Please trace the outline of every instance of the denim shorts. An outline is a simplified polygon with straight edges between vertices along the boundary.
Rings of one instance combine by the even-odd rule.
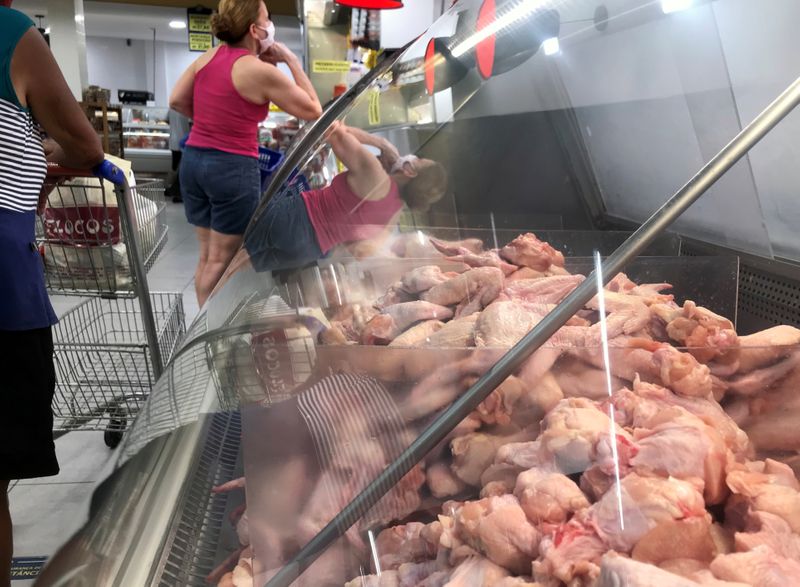
[[[179,170],[181,191],[188,223],[198,227],[212,229],[217,232],[230,235],[240,235],[244,233],[261,196],[261,182],[257,158],[233,154],[221,151],[187,146],[183,154]]]
[[[288,194],[285,190],[272,198],[263,211],[256,219],[245,237],[244,245],[250,256],[253,267],[258,271],[272,271],[301,268],[320,259],[324,256],[319,246],[315,231],[308,215],[303,196],[298,194]]]

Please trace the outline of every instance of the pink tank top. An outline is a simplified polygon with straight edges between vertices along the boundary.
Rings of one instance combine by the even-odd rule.
[[[250,54],[248,50],[221,45],[211,60],[196,74],[193,91],[193,125],[186,145],[194,147],[214,149],[235,154],[258,157],[258,124],[268,116],[269,103],[261,105],[254,104],[241,96],[234,86],[232,78],[232,69],[235,62],[243,56]]]
[[[310,220],[315,232],[321,251],[326,253],[338,244],[366,240],[377,236],[403,206],[398,185],[393,180],[388,194],[382,200],[366,200],[353,193],[346,179],[348,172],[344,172],[337,175],[329,186],[316,190],[307,191],[302,194]]]

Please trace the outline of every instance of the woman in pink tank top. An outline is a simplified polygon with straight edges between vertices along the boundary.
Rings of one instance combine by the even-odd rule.
[[[263,0],[220,0],[218,12],[212,18],[212,31],[224,44],[205,53],[186,70],[177,83],[170,98],[170,107],[193,119],[193,126],[180,164],[181,190],[187,219],[195,228],[201,251],[195,274],[195,286],[199,305],[203,305],[241,244],[243,234],[261,195],[261,186],[258,162],[258,124],[267,117],[269,104],[273,102],[286,112],[301,119],[310,120],[321,116],[321,107],[317,96],[297,57],[282,44],[274,41],[275,29]],[[279,62],[286,63],[295,81],[282,73],[276,66]]]
[[[396,222],[404,205],[414,211],[425,211],[446,192],[447,174],[442,165],[434,161],[413,156],[400,157],[395,148],[386,140],[335,122],[327,135],[327,140],[337,158],[347,167],[347,171],[336,175],[330,185],[320,189],[308,191],[296,196],[280,194],[273,198],[255,221],[254,227],[249,231],[245,246],[250,262],[257,271],[297,268],[319,259],[339,245],[345,245],[358,255],[358,249],[370,249],[369,245],[385,233],[387,228]],[[381,158],[375,157],[364,145],[376,147],[381,150]]]

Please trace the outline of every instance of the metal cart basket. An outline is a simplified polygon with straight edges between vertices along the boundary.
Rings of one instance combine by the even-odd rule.
[[[105,429],[106,443],[114,447],[148,395],[155,382],[152,360],[148,348],[143,319],[135,300],[128,298],[109,299],[93,298],[83,302],[67,314],[54,328],[54,343],[57,383],[53,407],[57,429],[64,431],[88,425]],[[151,299],[160,353],[164,361],[169,361],[186,329],[181,293],[152,293]]]
[[[167,242],[168,230],[165,220],[164,184],[160,179],[125,188],[129,193],[129,202],[117,195],[114,184],[94,177],[62,176],[66,171],[51,170],[46,186],[50,193],[38,230],[40,248],[46,268],[46,283],[49,291],[63,295],[114,296],[137,297],[141,292],[141,282],[144,277],[136,274],[134,255],[138,254],[146,272],[152,267]],[[135,235],[139,250],[133,248],[131,235]]]
[[[48,289],[54,294],[92,296],[66,314],[54,329],[54,341],[57,382],[54,402],[55,430],[61,433],[79,428],[105,430],[105,442],[110,448],[117,445],[185,333],[184,311],[180,293],[150,294],[146,274],[155,262],[167,239],[163,182],[155,181],[133,186],[122,170],[107,161],[90,173],[50,167],[46,184],[47,206],[41,215],[38,233]]]

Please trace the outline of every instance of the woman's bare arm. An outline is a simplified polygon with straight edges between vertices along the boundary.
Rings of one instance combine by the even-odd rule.
[[[48,159],[65,166],[81,169],[90,169],[101,162],[104,156],[100,139],[72,94],[49,48],[37,30],[31,26],[18,43],[11,61],[11,76],[13,85],[21,102],[30,109],[34,117],[47,133],[58,145],[48,148]]]
[[[185,70],[176,83],[171,93],[169,100],[169,107],[190,119],[193,118],[193,100],[194,82],[197,70],[197,66],[198,60],[196,60]],[[205,55],[199,59],[204,59]]]

